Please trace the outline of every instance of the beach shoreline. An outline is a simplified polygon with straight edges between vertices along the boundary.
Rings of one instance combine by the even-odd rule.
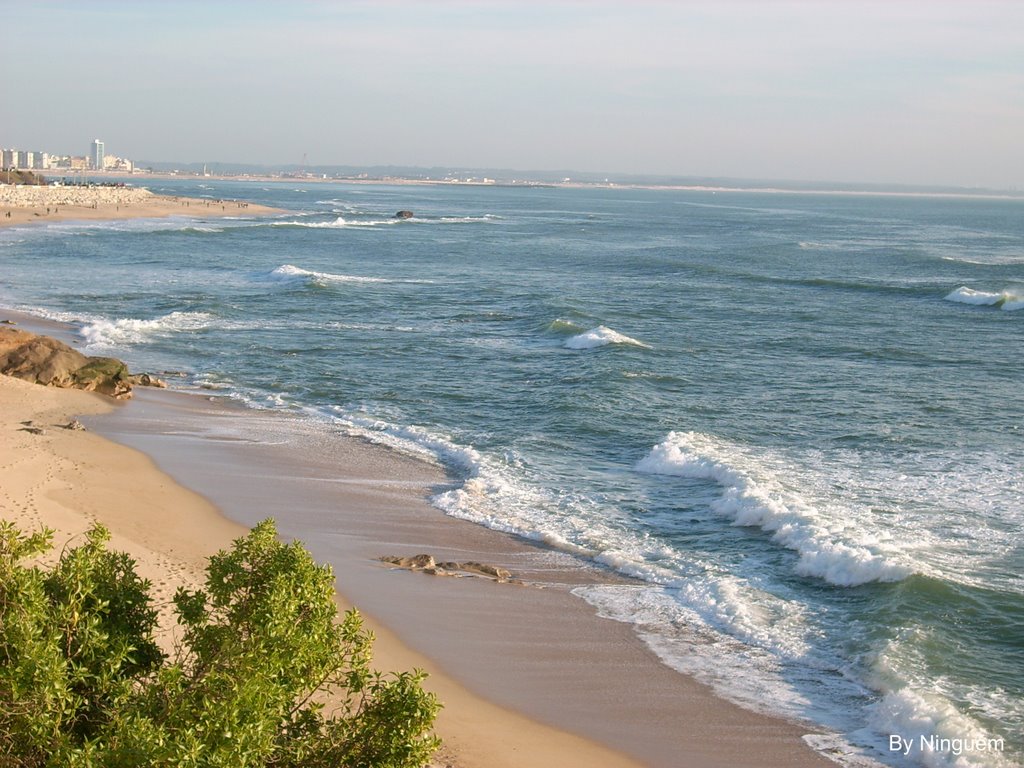
[[[113,185],[71,186],[52,185],[42,186],[20,185],[16,186],[0,184],[0,227],[75,221],[102,221],[145,218],[166,218],[176,216],[212,217],[241,216],[263,216],[284,213],[280,210],[240,200],[192,198],[177,196],[157,195],[142,187]]]
[[[122,493],[120,506],[109,499],[125,481],[114,473],[100,504],[84,480],[67,486],[82,514],[64,504],[47,523],[67,535],[76,535],[94,518],[112,527],[116,545],[148,565],[155,585],[172,594],[182,579],[197,579],[204,558],[265,517],[276,516],[282,536],[300,538],[318,559],[334,566],[345,605],[355,603],[368,615],[377,638],[377,665],[384,669],[425,668],[432,674],[426,684],[447,704],[437,728],[449,747],[439,764],[460,766],[677,765],[682,754],[692,766],[829,765],[829,761],[806,746],[800,737],[815,729],[752,713],[723,700],[702,685],[663,666],[629,626],[601,618],[570,590],[582,584],[623,580],[516,538],[445,516],[426,501],[429,491],[449,481],[439,468],[348,437],[298,430],[279,414],[256,412],[191,393],[140,391],[137,403],[115,407],[84,394],[13,383],[25,409],[43,401],[43,415],[5,407],[5,430],[27,419],[59,421],[48,415],[59,402],[67,415],[80,411],[89,427],[90,453],[133,468],[134,478],[149,478],[150,489]],[[425,550],[441,559],[485,560],[510,569],[532,586],[496,584],[480,579],[446,579],[390,569],[375,560],[381,555],[415,555]],[[46,437],[19,433],[5,467],[33,448],[82,439],[77,434],[49,428]],[[158,498],[153,508],[124,510],[124,499]],[[183,517],[160,506],[169,498],[190,511]],[[26,506],[12,497],[4,517]],[[316,454],[316,445],[330,440],[330,450]],[[172,485],[179,496],[164,495]]]

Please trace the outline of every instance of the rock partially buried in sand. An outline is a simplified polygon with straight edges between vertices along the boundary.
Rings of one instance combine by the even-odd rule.
[[[74,388],[97,392],[119,399],[131,398],[131,386],[127,367],[122,361],[112,358],[88,357],[55,339],[7,327],[0,327],[0,373],[35,383],[63,388]]]
[[[436,566],[434,559],[431,555],[423,554],[410,557],[401,557],[387,556],[379,558],[379,560],[391,564],[403,569],[420,571],[432,575],[446,575],[444,571]]]
[[[442,575],[461,576],[468,575],[488,578],[501,583],[512,581],[512,573],[506,569],[491,565],[474,562],[460,563],[456,562],[448,562],[436,563],[434,557],[428,554],[421,554],[410,557],[401,557],[389,556],[379,557],[380,561],[391,564],[404,569],[420,571],[432,575]]]
[[[400,210],[395,214],[395,218],[402,219],[409,219],[413,217],[414,213],[409,210]]]
[[[129,375],[129,382],[134,386],[141,386],[157,388],[167,388],[167,382],[147,373]]]
[[[511,572],[506,569],[491,565],[471,561],[466,563],[448,562],[438,564],[437,568],[447,571],[455,571],[486,576],[502,582],[510,580],[512,576]]]

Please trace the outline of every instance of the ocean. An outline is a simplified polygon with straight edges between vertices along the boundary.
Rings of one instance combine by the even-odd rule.
[[[602,616],[629,623],[667,666],[694,676],[745,707],[817,723],[835,731],[856,755],[894,766],[1006,766],[1024,760],[1024,199],[641,189],[159,180],[149,186],[158,193],[247,200],[289,210],[280,216],[62,223],[0,230],[0,304],[73,324],[87,353],[121,356],[136,370],[181,372],[171,382],[350,433],[444,465],[454,482],[430,500],[443,513],[541,543],[634,579],[576,590]]]

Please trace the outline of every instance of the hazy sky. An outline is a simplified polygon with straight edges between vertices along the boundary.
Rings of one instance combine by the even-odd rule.
[[[258,2],[123,0],[0,0],[0,146],[84,155],[92,138],[104,139],[108,153],[146,160],[280,163],[399,165],[585,170],[601,172],[1024,187],[1024,1],[859,0],[671,2],[498,1]]]

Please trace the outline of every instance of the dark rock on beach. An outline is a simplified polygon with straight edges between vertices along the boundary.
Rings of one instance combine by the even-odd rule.
[[[121,361],[114,358],[98,357],[88,357],[56,339],[5,327],[0,329],[0,373],[43,385],[94,391],[119,399],[131,398],[132,387],[127,366]]]

